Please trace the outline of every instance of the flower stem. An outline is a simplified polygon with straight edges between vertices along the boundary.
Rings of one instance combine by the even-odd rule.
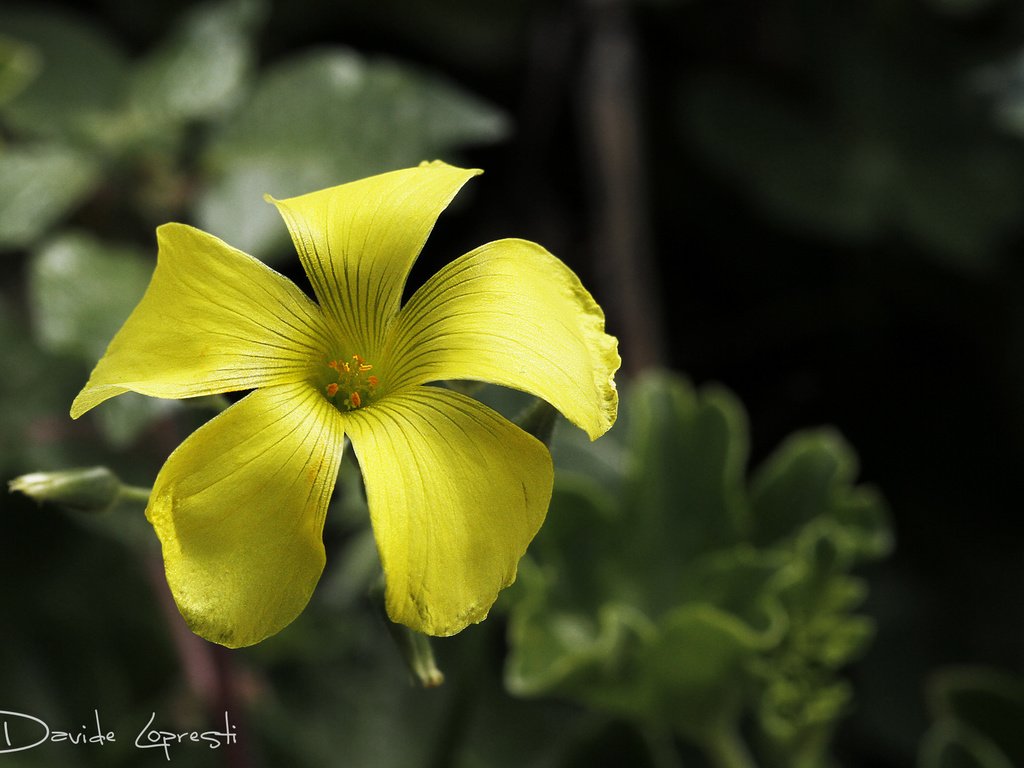
[[[383,573],[371,588],[371,597],[393,641],[414,681],[419,683],[423,688],[436,688],[444,683],[444,675],[438,667],[433,652],[429,637],[401,624],[393,623],[387,614],[384,602],[384,586]]]
[[[558,415],[558,411],[544,400],[538,398],[517,417],[516,423],[525,431],[550,447],[551,441]]]
[[[388,629],[414,679],[424,688],[436,688],[444,683],[444,675],[437,666],[431,645],[428,637],[405,626],[393,623],[388,620]]]
[[[665,357],[665,343],[661,323],[662,311],[652,244],[643,140],[645,134],[638,97],[644,80],[629,0],[588,0],[580,4],[586,37],[579,86],[586,119],[582,120],[584,146],[589,148],[588,157],[591,224],[599,278],[603,280],[604,300],[610,322],[619,328],[624,369],[630,373],[659,364]]]
[[[143,555],[143,566],[160,608],[177,655],[183,680],[189,691],[202,707],[212,723],[219,726],[223,722],[220,718],[229,716],[236,725],[234,745],[224,753],[224,765],[228,768],[248,768],[251,764],[244,715],[244,702],[240,697],[238,674],[228,649],[205,641],[191,631],[183,620],[168,586],[161,558],[155,552]]]
[[[119,499],[125,501],[136,501],[148,503],[152,489],[144,487],[122,485],[119,492]]]

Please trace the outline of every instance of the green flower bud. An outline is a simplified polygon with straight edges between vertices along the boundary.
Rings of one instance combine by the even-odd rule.
[[[444,676],[436,663],[429,637],[408,627],[388,621],[387,626],[394,642],[415,681],[425,688],[434,688],[443,684]]]
[[[418,682],[424,688],[435,688],[441,686],[445,680],[444,675],[437,665],[429,637],[407,626],[393,622],[388,618],[384,603],[384,580],[382,575],[370,588],[370,598],[378,608],[385,625],[414,682]]]
[[[104,512],[111,508],[121,495],[122,486],[120,480],[107,467],[92,467],[50,472],[37,472],[26,474],[9,481],[9,491],[22,493],[39,502],[51,502],[73,510],[85,512]]]

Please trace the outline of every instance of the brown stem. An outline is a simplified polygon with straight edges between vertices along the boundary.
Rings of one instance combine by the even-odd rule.
[[[157,553],[146,553],[146,571],[153,591],[156,596],[178,658],[187,689],[193,697],[207,707],[214,702],[219,684],[217,678],[217,672],[212,653],[206,643],[188,629],[177,608],[166,582],[162,561]]]
[[[241,722],[242,702],[239,695],[237,670],[230,650],[221,646],[207,645],[213,660],[217,681],[215,705],[209,708],[213,716],[225,717],[224,713],[230,713],[232,724],[237,727],[234,732],[235,740],[229,749],[225,749],[225,765],[229,768],[248,768],[253,765],[244,722]]]
[[[624,369],[632,373],[664,362],[661,303],[654,285],[655,266],[652,251],[642,143],[643,130],[637,100],[641,78],[636,45],[625,0],[582,0],[586,42],[581,79],[581,130],[589,156],[584,166],[590,169],[591,225],[599,268],[598,276],[603,282],[602,300],[608,308],[609,325],[620,338]]]
[[[152,589],[157,599],[177,655],[187,690],[202,707],[216,728],[223,727],[225,714],[229,714],[235,738],[223,749],[224,761],[227,768],[248,768],[252,765],[244,724],[240,722],[241,712],[237,673],[229,649],[207,642],[193,633],[182,619],[167,584],[160,555],[154,552],[144,555],[146,573]]]

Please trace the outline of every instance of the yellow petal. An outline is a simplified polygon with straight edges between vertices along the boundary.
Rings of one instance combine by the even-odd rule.
[[[197,229],[177,223],[158,227],[158,264],[145,295],[114,338],[70,409],[74,419],[109,398],[129,390],[160,398],[183,398],[299,381],[308,377],[310,365],[323,361],[326,332],[322,313],[295,285],[254,258]]]
[[[620,364],[616,339],[604,333],[604,314],[570,268],[537,244],[520,240],[501,240],[479,248],[444,267],[418,290],[398,317],[386,353],[380,356],[388,376],[385,386],[398,388],[443,379],[473,379],[516,388],[547,400],[593,439],[604,433],[616,420],[618,398],[613,377]]]
[[[387,611],[392,620],[431,635],[449,635],[485,618],[499,591],[514,581],[518,563],[544,519],[551,494],[553,473],[550,456],[544,445],[473,399],[436,387],[419,387],[389,396],[376,404],[345,414],[345,424],[363,473],[374,532],[385,574]]]
[[[438,217],[466,181],[481,171],[461,169],[437,162],[372,177],[288,199],[274,202],[283,216],[320,305],[337,322],[343,341],[364,356],[372,356],[378,348],[382,333],[399,307],[406,278]]]
[[[182,615],[196,634],[229,647],[249,646],[282,629],[302,611],[320,577],[325,561],[322,533],[325,514],[336,478],[343,447],[343,430],[339,412],[307,383],[258,389],[204,425],[173,452],[158,475],[146,513],[162,544],[167,580]]]

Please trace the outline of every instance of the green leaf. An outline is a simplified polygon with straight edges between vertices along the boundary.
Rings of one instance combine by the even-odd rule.
[[[528,562],[520,578],[534,582],[527,587],[533,594],[528,594],[517,608],[509,630],[513,646],[506,674],[506,683],[511,691],[523,695],[536,695],[553,691],[620,713],[634,710],[637,704],[634,700],[637,683],[636,656],[657,630],[648,619],[630,606],[611,602],[602,606],[596,615],[583,612],[548,612],[541,594],[544,576],[532,570]]]
[[[128,64],[122,52],[87,18],[50,8],[44,10],[23,8],[0,11],[0,27],[7,36],[33,48],[40,61],[40,74],[17,96],[5,105],[0,116],[7,126],[27,136],[42,137],[75,137],[89,134],[89,122],[103,113],[116,109],[123,101],[128,73]]]
[[[40,69],[39,56],[31,45],[21,43],[4,35],[0,35],[0,109],[26,87],[38,73]]]
[[[836,672],[863,651],[874,635],[874,621],[852,613],[862,603],[866,593],[865,584],[847,573],[852,561],[834,541],[835,526],[822,524],[820,516],[806,526],[799,535],[790,538],[787,563],[777,576],[778,589],[776,596],[788,621],[787,629],[779,644],[758,660],[756,670],[766,694],[756,702],[755,711],[767,745],[773,753],[786,756],[779,762],[784,765],[820,765],[825,758],[829,736],[836,721],[846,710],[851,694],[848,684],[836,679]]]
[[[741,621],[744,628],[744,642],[749,647],[765,650],[775,647],[789,628],[789,617],[784,610],[779,598],[787,580],[786,569],[789,559],[788,553],[753,548],[747,543],[704,553],[682,573],[675,591],[676,604],[699,602],[713,605]]]
[[[124,395],[111,401],[102,409],[97,410],[94,416],[107,442],[113,447],[122,449],[131,445],[154,420],[168,414],[178,406],[174,402],[149,398],[133,392]]]
[[[545,564],[549,567],[557,567],[566,561],[565,553],[572,551],[574,560],[590,563],[590,567],[577,573],[573,579],[554,579],[548,598],[562,610],[597,612],[602,604],[610,599],[629,599],[628,581],[624,581],[617,550],[605,536],[580,536],[579,531],[589,529],[616,529],[620,524],[617,512],[609,501],[591,482],[570,476],[557,478],[549,511],[543,529],[546,534],[535,538],[530,550],[536,562]]]
[[[739,403],[725,390],[710,387],[699,394],[679,380],[654,375],[637,382],[633,396],[631,455],[625,493],[628,505],[641,514],[646,524],[630,528],[630,552],[639,567],[635,571],[649,579],[651,594],[660,585],[679,583],[679,569],[701,553],[738,542],[747,524],[742,487],[747,451],[745,416]],[[672,542],[671,555],[664,550],[666,541]]]
[[[97,161],[82,152],[56,145],[23,146],[0,148],[0,248],[22,248],[33,244],[88,196],[100,179],[101,168]]]
[[[928,691],[929,708],[935,720],[924,755],[930,756],[921,762],[927,768],[949,764],[963,753],[970,753],[979,765],[1024,765],[1024,732],[1020,729],[1024,719],[1024,679],[995,669],[979,667],[947,667],[936,672],[929,682]]]
[[[593,441],[581,430],[573,427],[564,429],[562,424],[556,424],[551,444],[552,455],[559,470],[556,483],[575,477],[591,485],[599,483],[608,497],[616,497],[620,494],[627,470],[627,452],[625,444],[631,428],[629,414],[620,409],[615,425],[599,440]],[[490,388],[486,388],[482,393],[475,396],[491,406],[496,406],[485,398]]]
[[[731,741],[741,719],[752,714],[762,733],[762,749],[776,764],[808,768],[825,764],[832,730],[850,701],[850,686],[838,677],[838,670],[864,649],[873,635],[873,622],[854,613],[865,597],[865,585],[848,573],[856,562],[885,552],[889,524],[879,495],[855,484],[856,457],[831,429],[797,433],[773,454],[749,483],[745,477],[748,440],[744,410],[734,397],[719,387],[694,388],[685,380],[667,373],[647,372],[623,392],[622,415],[628,426],[622,482],[610,484],[581,472],[562,473],[556,450],[557,479],[548,518],[521,567],[518,585],[510,593],[508,687],[521,695],[557,694],[655,730],[666,727],[712,754]],[[570,452],[573,466],[590,466]]]
[[[990,266],[994,259],[991,255],[1013,230],[1024,208],[1024,189],[1021,184],[1021,161],[997,147],[987,147],[981,140],[933,141],[931,146],[904,152],[904,173],[901,180],[901,208],[904,226],[928,251],[952,266],[967,270]]]
[[[654,711],[659,714],[672,713],[671,723],[680,733],[699,743],[722,727],[735,721],[740,714],[747,685],[746,664],[753,648],[757,647],[758,639],[745,624],[726,612],[706,603],[690,603],[679,607],[666,617],[656,643],[646,651],[645,682],[650,691],[646,695],[660,698]]]
[[[817,516],[830,513],[856,473],[856,462],[849,448],[838,435],[832,432],[804,432],[790,437],[760,468],[751,484],[751,501],[755,523],[754,541],[762,545],[769,545],[794,532]]]
[[[870,142],[850,146],[849,137],[812,114],[808,114],[778,98],[731,78],[710,74],[699,78],[684,96],[683,124],[702,154],[738,186],[748,192],[754,202],[796,227],[841,238],[859,240],[879,232],[881,207],[885,204],[884,188],[889,182],[888,158],[884,149]]]
[[[897,48],[873,31],[853,28],[819,57],[809,59],[812,80],[825,82],[825,87],[798,100],[780,92],[772,93],[760,84],[714,73],[700,74],[682,95],[681,125],[702,155],[753,203],[794,228],[839,241],[866,241],[890,234],[904,234],[932,258],[961,270],[980,271],[995,265],[1001,245],[1016,227],[1024,201],[1021,153],[978,122],[954,84],[959,77],[933,64],[916,68],[907,64],[902,44]],[[1004,116],[1012,117],[1012,98],[1005,101]]]
[[[110,341],[140,299],[150,278],[152,266],[134,247],[110,245],[85,234],[65,234],[49,242],[32,255],[27,271],[34,332],[40,347],[52,353],[75,358],[83,363],[83,374],[99,360]],[[97,415],[101,429],[112,445],[121,446],[129,444],[154,417],[167,411],[168,405],[160,401],[136,395],[126,395]]]
[[[884,503],[878,493],[870,487],[852,485],[858,469],[856,457],[848,444],[833,429],[804,430],[793,435],[769,457],[751,481],[750,496],[754,523],[753,540],[764,547],[799,533],[817,538],[827,534],[841,556],[858,560],[883,556],[892,550],[892,537]]]
[[[145,113],[150,121],[168,120],[178,122],[189,120],[218,118],[226,114],[239,103],[251,75],[255,54],[251,31],[266,11],[263,3],[256,0],[228,0],[224,2],[198,5],[186,12],[168,38],[147,56],[133,74],[131,93],[133,106]]]
[[[41,346],[53,353],[75,356],[92,365],[101,357],[108,344],[140,299],[149,281],[153,266],[133,247],[111,245],[83,233],[63,235],[48,242],[35,253],[30,261],[28,278],[35,333]]]
[[[67,362],[44,354],[32,343],[27,323],[1,295],[0,297],[0,366],[5,374],[0,379],[0,400],[7,405],[0,409],[0,466],[10,470],[11,475],[37,470],[41,467],[60,466],[59,463],[46,463],[61,458],[57,454],[63,447],[35,425],[52,420],[54,412],[63,405],[71,387],[63,386],[73,369]]]
[[[995,744],[973,729],[953,720],[942,719],[934,723],[926,735],[919,755],[918,764],[920,768],[1016,768],[1016,764],[1010,761]]]
[[[253,212],[253,203],[267,193],[284,198],[361,177],[446,156],[459,146],[502,139],[508,128],[503,114],[443,80],[395,62],[366,60],[354,51],[331,49],[302,54],[267,71],[246,103],[217,133],[202,161],[214,180],[199,200],[195,212],[199,225],[246,251],[265,258],[286,242],[286,233],[271,205]]]
[[[781,768],[815,768],[829,764],[828,754],[832,734],[838,720],[849,710],[852,694],[849,684],[822,677],[788,676],[780,674],[770,678],[763,688],[758,705],[758,726],[762,733],[762,751],[769,756],[764,763]]]

